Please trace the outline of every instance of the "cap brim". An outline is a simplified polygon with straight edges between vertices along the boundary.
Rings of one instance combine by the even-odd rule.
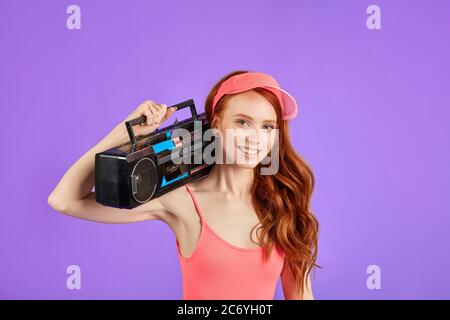
[[[296,117],[298,112],[297,102],[296,101],[293,96],[286,91],[278,87],[269,85],[264,86],[269,87],[278,91],[281,95],[283,101],[282,101],[284,108],[282,114],[283,121],[284,120],[290,120]]]

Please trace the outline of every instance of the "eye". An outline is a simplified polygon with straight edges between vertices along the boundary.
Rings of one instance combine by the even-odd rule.
[[[239,125],[243,125],[247,124],[248,126],[248,122],[247,121],[242,119],[238,119],[237,121],[236,119],[236,123],[241,124]]]
[[[276,128],[272,125],[266,125],[262,127],[265,129],[272,130]]]

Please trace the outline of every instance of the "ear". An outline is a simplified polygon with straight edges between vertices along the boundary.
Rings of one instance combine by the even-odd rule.
[[[220,124],[221,120],[220,117],[216,116],[214,116],[211,124],[211,128],[218,128],[216,127]]]

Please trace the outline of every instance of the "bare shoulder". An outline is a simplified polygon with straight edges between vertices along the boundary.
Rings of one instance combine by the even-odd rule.
[[[187,191],[185,186],[183,185],[159,197],[158,198],[162,206],[168,211],[172,212],[172,213],[177,215],[182,207],[182,205],[180,205],[180,200],[181,202],[185,200]]]
[[[192,201],[188,192],[185,185],[183,185],[157,198],[161,205],[169,214],[161,218],[168,224],[172,227],[176,224],[189,222],[192,218],[192,210],[195,209],[193,205]]]

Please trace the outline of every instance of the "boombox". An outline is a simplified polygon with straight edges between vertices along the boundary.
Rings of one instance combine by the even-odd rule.
[[[120,208],[132,208],[147,202],[191,181],[199,179],[208,175],[213,165],[205,163],[203,159],[203,150],[211,141],[203,142],[202,133],[210,127],[204,113],[197,115],[194,101],[191,99],[173,106],[178,110],[189,107],[192,114],[191,118],[180,121],[176,120],[173,124],[144,136],[136,137],[133,130],[133,126],[146,122],[145,115],[124,123],[131,141],[123,145],[95,154],[95,185],[96,201],[104,205]]]

